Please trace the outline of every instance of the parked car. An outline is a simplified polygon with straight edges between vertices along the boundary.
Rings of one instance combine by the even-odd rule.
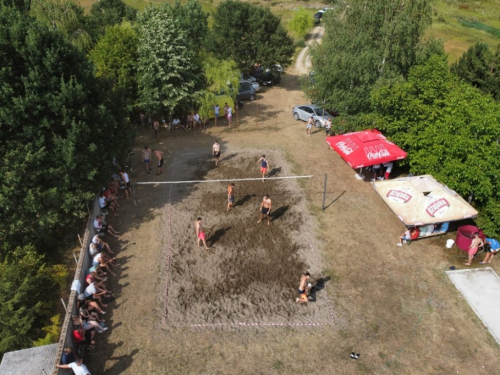
[[[310,117],[313,117],[315,127],[324,127],[327,119],[329,118],[333,118],[333,116],[325,110],[315,105],[301,105],[293,107],[292,111],[293,117],[297,120],[308,121]]]
[[[252,101],[255,99],[256,91],[252,85],[243,84],[240,84],[239,92],[238,92],[237,96],[237,100],[248,100]]]
[[[260,87],[259,83],[255,81],[256,82],[250,82],[252,81],[240,79],[240,87],[243,84],[248,84],[252,85],[256,92],[259,91]]]
[[[257,79],[258,82],[263,86],[271,86],[275,84],[279,84],[281,80],[280,72],[278,70],[272,69],[266,69],[265,72],[260,75]]]

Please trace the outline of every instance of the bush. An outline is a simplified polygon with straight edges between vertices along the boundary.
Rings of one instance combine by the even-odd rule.
[[[289,29],[297,33],[299,36],[304,37],[307,35],[308,31],[314,27],[314,23],[313,19],[307,10],[303,8],[299,8],[295,13],[293,17],[289,23]]]

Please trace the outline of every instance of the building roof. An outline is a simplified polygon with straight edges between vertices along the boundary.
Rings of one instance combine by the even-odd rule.
[[[0,375],[37,375],[52,374],[55,368],[55,358],[58,344],[51,344],[22,350],[9,352],[4,354],[2,361],[0,364]]]

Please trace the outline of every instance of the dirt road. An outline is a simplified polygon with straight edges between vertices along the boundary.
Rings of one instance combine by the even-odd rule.
[[[321,43],[322,38],[325,31],[324,27],[316,26],[307,37],[307,43],[306,41],[307,46],[303,49],[297,58],[295,65],[295,69],[298,74],[303,75],[308,74],[311,65],[309,53],[310,46],[316,43]]]

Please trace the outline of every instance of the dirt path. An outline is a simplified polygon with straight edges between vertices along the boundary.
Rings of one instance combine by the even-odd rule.
[[[310,57],[308,53],[310,46],[316,42],[321,43],[322,38],[325,31],[324,27],[318,26],[317,25],[307,37],[307,46],[302,50],[297,59],[295,66],[296,70],[299,75],[303,75],[308,74],[309,70],[311,66]]]

